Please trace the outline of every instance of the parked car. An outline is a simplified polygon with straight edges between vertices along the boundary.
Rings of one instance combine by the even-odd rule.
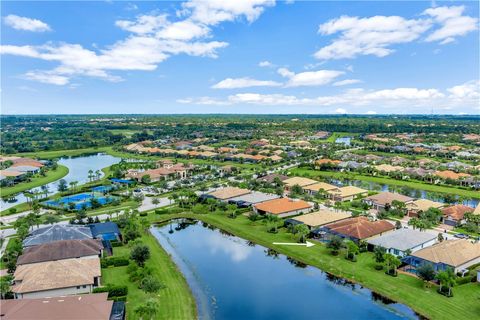
[[[459,233],[457,234],[455,234],[454,237],[461,239],[469,239],[469,236],[465,234]]]

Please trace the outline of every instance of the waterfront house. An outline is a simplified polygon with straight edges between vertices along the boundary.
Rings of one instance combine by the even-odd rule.
[[[459,204],[455,205],[453,205],[442,209],[443,219],[443,223],[447,225],[453,226],[457,226],[465,222],[464,219],[464,215],[467,213],[474,212],[475,209],[471,207],[465,205]]]
[[[371,221],[366,216],[360,216],[347,219],[323,226],[318,232],[318,236],[323,240],[329,241],[334,236],[338,236],[355,241],[364,240],[377,236],[379,236],[395,229],[395,226],[386,220]]]
[[[67,296],[43,298],[39,299],[5,300],[0,300],[1,320],[8,320],[76,320],[80,319],[85,320],[125,320],[125,306],[124,302],[115,302],[111,300],[107,300],[108,293],[104,293],[86,294],[75,296]]]
[[[404,257],[408,251],[415,252],[419,250],[435,244],[437,240],[437,235],[431,233],[410,229],[406,229],[402,228],[371,239],[367,241],[372,249],[377,246],[385,248],[386,252],[394,255]]]
[[[446,206],[445,205],[444,203],[437,202],[426,199],[418,199],[411,202],[410,202],[406,205],[407,211],[409,216],[418,216],[419,212],[424,212],[432,208],[440,209]]]
[[[326,192],[340,189],[337,186],[322,182],[317,182],[317,183],[309,185],[302,187],[303,190],[307,193],[311,195],[315,195],[319,193],[320,192]]]
[[[283,183],[286,191],[291,191],[292,187],[296,185],[303,187],[317,183],[318,183],[318,181],[307,178],[301,177],[292,177],[285,180],[283,180]]]
[[[463,239],[459,240],[447,240],[426,248],[420,250],[413,253],[402,260],[411,267],[410,271],[414,272],[415,268],[425,263],[430,263],[436,272],[445,270],[448,268],[452,268],[455,273],[462,271],[471,266],[480,263],[480,243],[473,243],[468,240]]]
[[[101,241],[96,239],[85,239],[83,240],[63,240],[51,242],[31,247],[24,249],[22,255],[19,256],[17,260],[17,265],[23,265],[43,262],[79,258],[85,259],[102,257],[104,247]]]
[[[91,293],[94,287],[100,286],[101,271],[100,268],[100,260],[98,257],[89,259],[71,259],[43,262],[18,266],[14,274],[14,282],[12,289],[16,299],[27,299],[80,294]]]
[[[404,168],[400,166],[394,166],[387,164],[382,164],[374,167],[377,171],[385,173],[398,172],[402,171]]]
[[[224,187],[226,188],[221,188],[206,194],[202,195],[202,198],[213,198],[222,201],[228,201],[229,199],[245,195],[250,193],[251,191],[247,189],[245,189],[234,187]]]
[[[340,188],[327,191],[328,195],[329,196],[327,197],[336,202],[351,201],[352,201],[356,198],[362,197],[368,195],[368,190],[363,189],[355,186],[346,186]]]
[[[308,202],[302,200],[296,199],[284,198],[276,199],[260,203],[253,206],[253,210],[257,213],[262,215],[267,214],[274,215],[282,218],[296,215],[308,212],[312,207]]]
[[[390,206],[393,201],[398,201],[403,203],[407,205],[408,204],[413,202],[414,200],[413,198],[396,193],[388,192],[380,192],[380,193],[365,198],[361,200],[369,205],[374,209],[378,211],[384,210],[386,206]]]
[[[271,184],[275,182],[275,180],[280,180],[281,182],[285,180],[289,179],[289,177],[284,175],[274,173],[272,174],[267,175],[257,178],[258,181],[265,182]]]
[[[281,197],[275,194],[270,194],[256,191],[252,191],[252,192],[236,197],[230,198],[227,203],[236,204],[239,208],[244,208],[249,207],[256,204],[268,201]]]

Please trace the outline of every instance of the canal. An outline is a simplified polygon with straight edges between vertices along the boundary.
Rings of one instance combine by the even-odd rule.
[[[300,263],[266,248],[231,235],[203,223],[189,220],[178,220],[164,226],[152,227],[152,233],[166,251],[170,254],[184,275],[196,299],[200,319],[358,319],[417,319],[415,313],[408,307],[383,298],[369,290],[358,285],[330,275],[316,268]]]

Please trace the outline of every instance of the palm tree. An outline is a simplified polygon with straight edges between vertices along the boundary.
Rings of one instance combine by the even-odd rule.
[[[88,178],[90,182],[92,181],[94,174],[93,175],[93,171],[91,168],[88,172]]]
[[[96,178],[98,181],[101,177],[102,173],[100,170],[96,170],[95,173]]]
[[[294,231],[299,237],[299,242],[304,243],[306,240],[307,235],[311,232],[310,231],[308,227],[304,224],[298,224],[294,226]]]
[[[348,259],[353,261],[357,260],[355,258],[358,253],[359,253],[359,249],[358,245],[354,242],[350,240],[349,240],[345,242],[347,250],[346,257]]]
[[[387,269],[386,272],[387,274],[395,276],[397,275],[397,269],[399,265],[400,267],[401,262],[397,257],[391,254],[387,253],[386,255],[385,253],[385,264]]]

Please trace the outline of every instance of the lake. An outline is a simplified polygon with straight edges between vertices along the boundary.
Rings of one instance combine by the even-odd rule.
[[[88,182],[88,171],[91,170],[96,171],[120,162],[122,158],[115,157],[105,154],[99,154],[94,155],[77,157],[61,158],[58,162],[58,164],[69,168],[69,173],[63,179],[67,180],[67,186],[69,182],[78,181],[79,185]],[[27,201],[26,197],[21,193],[15,197],[15,202],[9,202],[2,200],[0,202],[0,206],[1,210],[4,210]],[[50,191],[49,194],[52,194],[58,192],[57,188],[60,179],[46,185]],[[40,190],[40,187],[33,189],[34,190]]]
[[[340,137],[335,140],[336,145],[337,144],[344,144],[346,146],[351,146],[351,144],[352,138],[350,137]]]
[[[170,254],[184,275],[197,301],[200,319],[353,319],[417,319],[415,313],[404,305],[389,301],[360,286],[330,275],[316,268],[304,265],[266,248],[226,233],[200,222],[183,223],[189,220],[177,220],[168,225],[151,228],[152,233],[166,251]]]

